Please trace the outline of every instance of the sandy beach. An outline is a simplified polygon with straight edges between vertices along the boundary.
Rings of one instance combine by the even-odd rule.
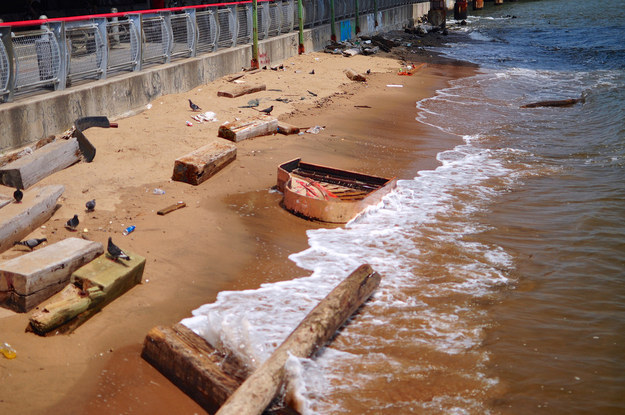
[[[396,55],[384,54],[348,58],[324,53],[309,53],[283,61],[284,71],[266,70],[240,78],[247,83],[264,83],[268,90],[236,98],[217,97],[217,90],[233,86],[224,78],[181,94],[161,97],[133,115],[116,119],[119,129],[90,129],[85,133],[98,150],[93,163],[79,163],[42,180],[41,184],[63,184],[66,188],[54,217],[29,237],[46,237],[50,244],[74,235],[105,243],[109,235],[121,247],[148,258],[142,283],[123,295],[69,335],[41,337],[25,331],[30,313],[19,314],[0,307],[0,341],[10,343],[19,353],[15,360],[0,359],[0,413],[22,414],[59,413],[68,414],[157,413],[200,414],[206,412],[140,357],[142,343],[148,330],[157,325],[171,325],[190,315],[192,310],[215,299],[219,291],[257,288],[262,283],[289,279],[306,274],[289,261],[288,255],[307,248],[306,230],[329,226],[297,217],[280,207],[281,194],[275,191],[277,165],[299,156],[305,161],[403,179],[413,178],[418,171],[437,167],[436,154],[457,144],[458,138],[415,122],[415,102],[446,86],[449,80],[471,74],[474,67],[422,54],[406,55],[408,63],[428,62],[413,76],[397,76],[403,62]],[[220,123],[257,116],[255,109],[243,108],[253,98],[260,100],[259,109],[274,105],[273,116],[299,127],[325,126],[319,134],[265,136],[237,143],[237,159],[203,184],[196,187],[171,180],[174,159],[216,139]],[[199,123],[192,121],[187,99],[216,114],[217,122]],[[371,71],[366,83],[351,82],[342,72],[348,67],[360,72]],[[181,200],[188,207],[160,217],[155,211]],[[77,212],[81,221],[78,232],[67,231],[63,224]],[[27,250],[16,247],[0,255],[2,261],[24,254]],[[96,211],[85,213],[84,202],[96,198]],[[127,236],[122,236],[123,229],[134,224],[137,230]],[[166,191],[161,196],[153,193],[156,188]],[[12,189],[2,188],[4,194],[11,194]],[[275,98],[291,100],[286,104]]]

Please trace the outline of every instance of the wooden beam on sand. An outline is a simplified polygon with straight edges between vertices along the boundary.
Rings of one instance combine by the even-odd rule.
[[[244,95],[262,91],[266,90],[266,85],[261,84],[259,85],[245,85],[233,88],[233,89],[222,91],[218,91],[218,96],[232,98],[238,97]]]
[[[58,199],[64,191],[64,186],[60,185],[51,185],[47,186],[33,188],[25,192],[21,203],[12,203],[5,206],[0,210],[0,252],[3,252],[12,247],[16,241],[18,241],[29,234],[32,230],[40,226],[48,220],[52,215],[56,208]]]
[[[194,185],[198,185],[205,181],[222,169],[236,158],[237,149],[235,145],[223,140],[216,140],[202,147],[175,160],[172,179]]]
[[[277,132],[284,135],[299,134],[300,130],[300,128],[282,121],[278,121]]]
[[[66,333],[71,332],[108,304],[141,282],[146,262],[145,258],[126,250],[126,254],[131,258],[127,261],[120,259],[114,260],[107,255],[101,255],[91,262],[74,271],[71,276],[71,282],[63,291],[53,298],[45,305],[33,313],[30,319],[29,328],[37,334],[43,335],[54,330],[57,333]]]
[[[76,238],[69,238],[23,255],[0,264],[0,298],[4,305],[18,312],[26,312],[61,290],[70,280],[70,274],[103,253],[104,249],[102,243]]]
[[[277,119],[269,116],[263,115],[251,119],[235,121],[231,123],[227,122],[220,126],[218,132],[218,136],[234,142],[239,142],[247,139],[265,135],[274,134],[278,131],[278,123]]]
[[[344,72],[349,79],[353,81],[360,82],[366,82],[366,78],[364,75],[360,74],[353,70],[348,68],[349,69],[344,70]]]
[[[12,162],[0,168],[0,181],[3,185],[15,188],[26,189],[55,172],[59,171],[68,167],[81,160],[81,154],[77,138],[71,138],[67,140],[60,139],[46,145],[30,154]]]

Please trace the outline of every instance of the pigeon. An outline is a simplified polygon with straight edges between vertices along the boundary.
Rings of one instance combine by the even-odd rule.
[[[257,110],[257,111],[265,113],[267,115],[268,115],[272,112],[274,107],[273,106],[273,105],[269,107],[262,110]]]
[[[194,111],[201,111],[201,108],[190,100],[191,99],[188,99],[190,108]]]
[[[89,201],[85,204],[87,212],[93,212],[95,208],[96,204],[96,203],[95,199]]]
[[[314,69],[312,71],[311,69],[311,73],[310,71],[309,74],[314,75],[315,73]]]
[[[65,227],[70,230],[74,231],[79,224],[79,221],[78,216],[76,213],[72,218],[67,221]]]
[[[18,187],[13,194],[13,196],[15,200],[16,203],[21,203],[22,197],[23,199],[23,193]]]
[[[47,241],[47,239],[45,238],[32,238],[34,239],[30,239],[23,241],[18,241],[14,242],[14,245],[22,245],[28,247],[31,251],[36,247],[42,243]]]
[[[120,259],[130,260],[130,257],[126,254],[117,246],[112,242],[112,238],[110,236],[108,239],[107,253],[115,260],[122,258]]]
[[[367,75],[371,74],[371,69],[367,69],[366,73]]]

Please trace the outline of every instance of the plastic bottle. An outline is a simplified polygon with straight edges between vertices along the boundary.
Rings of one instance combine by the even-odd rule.
[[[164,190],[159,188],[155,188],[153,191],[153,194],[157,195],[161,195],[165,194],[165,191]]]
[[[17,357],[17,354],[15,349],[7,343],[6,342],[1,345],[0,346],[0,353],[1,353],[8,359],[13,359]]]
[[[132,225],[128,227],[121,233],[125,236],[129,234],[135,230],[136,226]]]

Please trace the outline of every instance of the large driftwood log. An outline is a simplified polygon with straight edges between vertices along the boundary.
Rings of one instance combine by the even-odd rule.
[[[285,364],[290,354],[296,357],[309,357],[327,342],[362,303],[367,300],[380,283],[381,277],[368,265],[362,265],[343,281],[335,289],[312,310],[300,324],[278,348],[237,390],[218,411],[216,415],[236,415],[261,414],[276,395],[284,382],[285,374]]]
[[[214,141],[194,151],[175,160],[172,178],[174,180],[196,185],[200,184],[215,174],[235,159],[237,150],[235,145],[223,140]]]
[[[242,86],[226,91],[218,91],[218,96],[228,97],[229,98],[233,98],[248,94],[249,94],[266,90],[266,85],[251,85],[247,86]]]
[[[71,273],[103,253],[104,249],[101,243],[77,238],[69,238],[58,242],[0,264],[0,295],[4,296],[6,305],[18,312],[26,312],[62,289],[70,280]]]
[[[91,262],[76,270],[71,276],[71,284],[32,315],[30,319],[30,327],[35,333],[43,335],[53,330],[63,333],[70,332],[111,302],[133,287],[141,282],[146,260],[142,256],[126,251],[131,260],[114,260],[106,255],[101,255]]]
[[[66,168],[79,161],[81,156],[78,141],[75,137],[67,140],[58,140],[43,147],[26,156],[23,157],[0,168],[0,180],[3,185],[15,188],[26,189],[48,176],[56,172]]]
[[[234,142],[239,142],[243,140],[260,136],[272,134],[276,133],[278,129],[278,120],[272,117],[263,115],[247,120],[241,120],[230,123],[225,123],[220,126],[218,132],[218,136]]]
[[[526,108],[549,107],[566,107],[574,105],[580,102],[584,102],[582,98],[570,98],[572,99],[554,100],[550,100],[542,101],[526,104],[521,106],[521,108]]]
[[[58,199],[64,191],[63,185],[49,185],[51,186],[37,187],[24,192],[24,196],[21,203],[12,203],[0,209],[0,252],[3,252],[12,247],[14,243],[27,235],[34,229],[46,222],[52,215],[56,207]]]

